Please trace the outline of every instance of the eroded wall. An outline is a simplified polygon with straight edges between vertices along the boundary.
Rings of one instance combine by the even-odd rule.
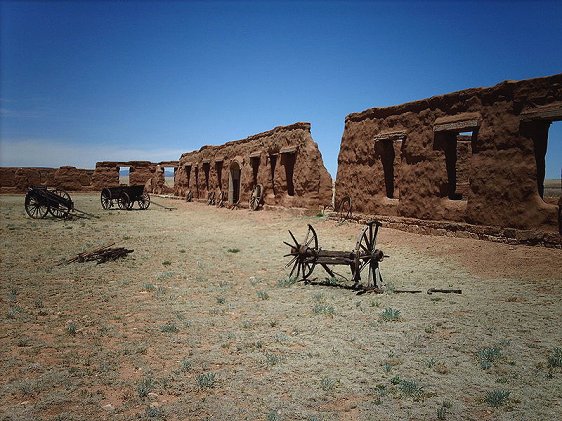
[[[129,185],[143,185],[154,176],[158,164],[147,161],[126,161],[122,162],[108,161],[96,162],[96,167],[92,179],[92,183],[96,189],[101,189],[105,187],[112,187],[119,186],[119,171],[120,167],[125,167],[129,168]]]
[[[225,191],[229,196],[229,202],[236,201],[236,182],[239,170],[240,188],[238,198],[242,205],[247,205],[252,189],[256,183],[264,186],[264,204],[288,207],[314,208],[331,202],[332,188],[331,177],[323,165],[321,153],[311,136],[309,123],[297,123],[289,126],[277,127],[269,131],[251,136],[245,139],[229,142],[219,146],[204,146],[200,150],[183,154],[180,159],[175,179],[175,194],[184,197],[190,190],[196,199],[206,199],[208,192]]]
[[[490,88],[469,89],[387,108],[373,108],[347,116],[338,161],[338,171],[336,181],[336,203],[348,194],[352,200],[354,212],[404,216],[425,219],[463,221],[476,224],[525,228],[557,226],[557,207],[545,203],[539,195],[541,155],[544,163],[549,122],[562,119],[562,74],[547,77],[520,81],[507,81]],[[398,192],[390,199],[387,189],[389,175],[388,162],[394,162],[394,179]],[[452,178],[451,174],[456,175],[456,189]]]
[[[35,185],[44,185],[61,188],[65,190],[76,191],[82,190],[87,191],[93,189],[91,182],[94,171],[86,169],[79,169],[69,166],[65,166],[57,168],[4,167],[0,168],[0,191],[3,193],[21,193],[26,191],[28,187]]]

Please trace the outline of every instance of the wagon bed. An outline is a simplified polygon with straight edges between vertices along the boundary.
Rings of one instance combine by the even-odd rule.
[[[137,202],[139,208],[143,210],[147,209],[150,205],[150,197],[148,193],[144,191],[144,185],[133,185],[129,186],[107,187],[102,189],[100,198],[101,204],[103,209],[110,209],[116,205],[119,209],[130,210],[133,208],[135,202]]]

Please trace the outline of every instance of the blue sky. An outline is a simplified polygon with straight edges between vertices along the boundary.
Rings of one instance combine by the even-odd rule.
[[[91,1],[33,2],[1,1],[0,80],[0,165],[35,166],[72,165],[92,169],[96,161],[141,159],[154,161],[178,159],[181,153],[209,144],[219,144],[299,121],[312,122],[312,136],[319,145],[326,166],[334,177],[345,116],[375,106],[387,106],[472,87],[491,86],[507,79],[524,79],[562,72],[562,2],[519,1],[305,2],[259,2],[255,1],[191,2],[152,1],[130,2]],[[562,122],[551,127],[547,160],[547,177],[559,178],[562,159]]]

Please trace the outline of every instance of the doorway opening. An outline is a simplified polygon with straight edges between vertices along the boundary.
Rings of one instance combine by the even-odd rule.
[[[216,160],[215,163],[215,167],[217,175],[217,182],[219,191],[222,191],[222,175],[223,161],[221,160]]]
[[[295,195],[293,179],[294,169],[296,158],[296,153],[282,153],[282,160],[281,164],[284,166],[285,170],[286,181],[287,193],[290,197]]]
[[[235,161],[233,161],[230,166],[229,183],[228,200],[230,204],[235,204],[239,202],[240,198],[241,171],[239,164]]]
[[[196,191],[195,194],[196,198],[199,198],[199,169],[197,165],[195,168],[195,187]]]
[[[269,157],[270,166],[271,186],[273,194],[274,195],[276,194],[275,179],[275,171],[277,160],[278,155],[276,154],[270,154]]]
[[[203,164],[203,168],[205,180],[205,189],[208,193],[209,189],[210,169],[210,162],[208,161],[204,161]]]
[[[191,165],[186,165],[185,168],[186,175],[187,181],[187,188],[190,188],[190,183],[191,169]]]
[[[250,157],[250,162],[252,169],[252,186],[254,186],[258,184],[258,176],[260,161],[260,155],[250,156]]]

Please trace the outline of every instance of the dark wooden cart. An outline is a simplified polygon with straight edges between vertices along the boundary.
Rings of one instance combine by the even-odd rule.
[[[52,188],[45,186],[33,186],[28,189],[25,199],[24,207],[27,214],[34,219],[39,219],[44,218],[48,213],[55,217],[63,219],[67,218],[74,209],[74,204],[67,192],[62,189],[56,188]]]
[[[135,185],[131,186],[108,187],[103,189],[102,188],[100,200],[103,209],[110,209],[116,205],[121,209],[126,210],[131,210],[133,207],[135,202],[137,202],[139,208],[145,210],[150,206],[150,197],[148,193],[144,191],[144,185]]]
[[[307,232],[303,241],[299,242],[289,230],[293,243],[283,242],[290,247],[290,252],[284,256],[292,258],[286,266],[292,268],[289,277],[297,276],[297,280],[303,280],[306,284],[316,265],[320,265],[333,278],[337,274],[328,266],[341,265],[350,266],[354,288],[359,288],[362,279],[362,275],[366,275],[366,288],[383,288],[384,284],[378,263],[385,257],[383,252],[376,248],[376,240],[381,223],[377,221],[369,221],[359,235],[354,250],[348,252],[344,251],[334,251],[322,250],[318,245],[318,237],[313,227],[309,223]]]

